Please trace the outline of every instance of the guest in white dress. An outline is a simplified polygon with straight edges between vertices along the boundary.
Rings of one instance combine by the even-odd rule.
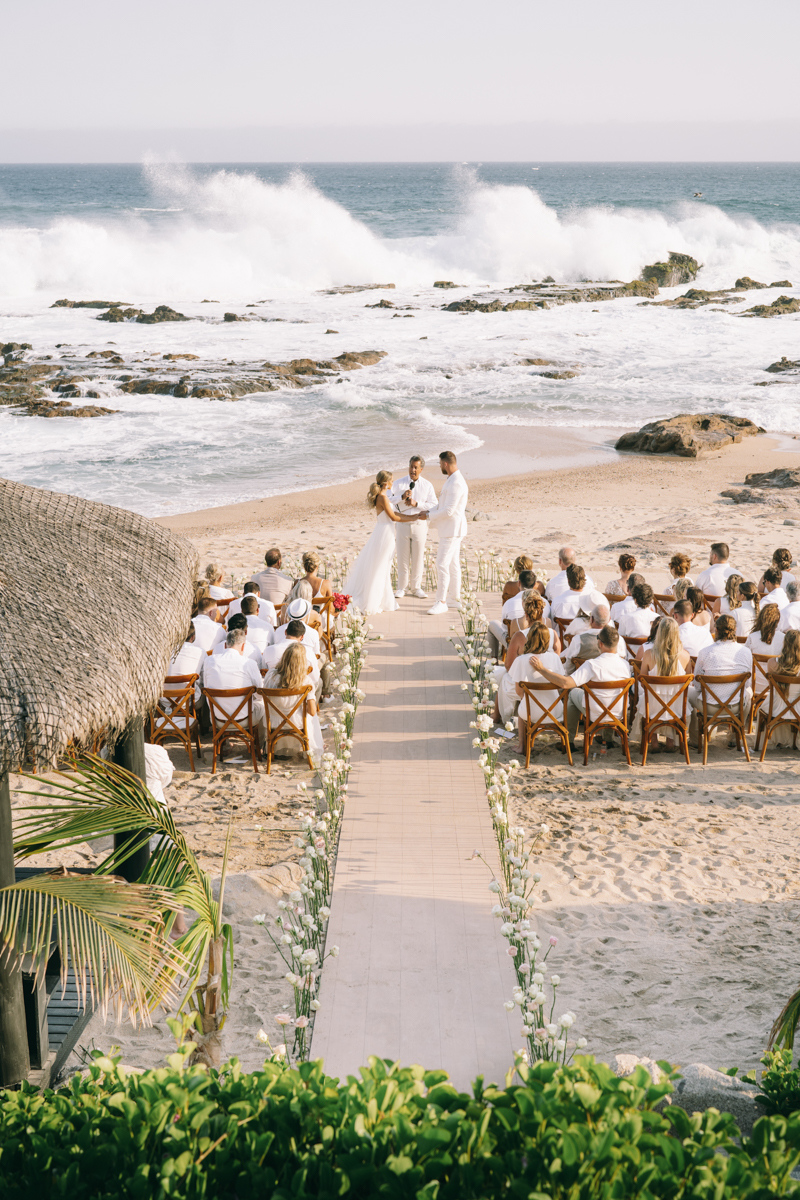
[[[767,656],[779,656],[783,649],[785,634],[779,630],[781,612],[778,606],[769,603],[760,605],[760,610],[752,631],[748,636],[745,644],[754,655]],[[760,664],[756,664],[755,681],[756,690],[760,692],[766,689],[768,682]]]
[[[694,586],[694,580],[688,575],[692,564],[689,556],[683,553],[679,553],[672,556],[669,563],[669,569],[673,580],[665,587],[664,594],[673,596],[677,599],[684,598],[685,594],[679,595],[676,590],[676,585],[682,581],[688,586]]]
[[[308,736],[311,759],[317,767],[321,761],[324,748],[317,706],[314,696],[312,674],[304,647],[300,642],[290,642],[279,663],[271,669],[265,678],[263,686],[267,689],[283,689],[303,687],[307,684],[311,685],[311,691],[305,701],[305,729]],[[278,737],[272,753],[292,755],[303,755],[301,744],[294,736]],[[273,697],[269,697],[270,703],[287,715],[291,712],[298,700],[297,696]],[[303,728],[303,709],[301,705],[291,718],[293,724]]]
[[[800,630],[792,628],[786,631],[782,650],[779,656],[771,659],[767,669],[768,676],[776,674],[800,676]],[[797,701],[800,696],[800,679],[797,684],[790,684],[788,690],[788,703],[782,699],[776,688],[772,708],[772,717],[776,718],[786,711],[792,720],[790,705],[798,709]],[[790,745],[791,726],[785,722],[776,728],[773,734],[777,745]],[[769,711],[766,702],[764,711]],[[795,583],[788,586],[796,587]]]
[[[620,572],[619,578],[609,581],[604,590],[605,597],[616,596],[623,598],[628,594],[627,583],[630,576],[636,566],[636,559],[634,555],[629,553],[622,553],[618,559],[618,565]]]
[[[530,707],[530,717],[534,722],[542,717],[542,713],[535,702],[531,705],[521,686],[522,682],[544,683],[548,681],[541,671],[541,667],[554,671],[561,671],[561,662],[559,656],[550,649],[550,631],[539,621],[530,627],[523,653],[518,656],[508,672],[509,682],[513,684],[519,709],[518,728],[519,743],[517,748],[519,752],[524,752],[526,719]],[[557,697],[557,690],[538,692],[536,697],[547,709]],[[534,655],[538,656],[536,667],[533,659]],[[562,713],[556,713],[561,719]],[[505,720],[511,719],[511,713]]]
[[[223,585],[224,572],[220,566],[214,563],[206,565],[205,574],[209,589],[209,594],[213,599],[220,600],[233,599],[234,593]]]
[[[796,582],[796,577],[789,569],[792,565],[793,561],[791,551],[786,548],[778,548],[773,553],[771,566],[779,571],[781,575],[780,586],[785,589],[788,583]],[[765,591],[765,579],[763,575],[758,586],[759,593],[763,595]]]
[[[547,650],[560,649],[560,643],[554,630],[548,627],[543,617],[546,602],[537,590],[529,589],[520,594],[523,614],[511,621],[511,634],[504,663],[495,667],[491,673],[497,688],[493,720],[505,722],[512,718],[518,703],[515,683],[510,678],[510,671],[519,654],[523,653],[530,628],[540,622],[547,628],[548,638]]]
[[[713,609],[715,615],[732,615],[736,623],[736,637],[746,638],[752,630],[758,613],[759,599],[756,584],[745,582],[740,574],[734,573],[728,577],[725,584],[726,594],[715,602]]]
[[[393,478],[392,471],[380,470],[369,490],[367,497],[367,506],[376,513],[376,526],[356,559],[344,583],[344,593],[349,595],[354,606],[367,615],[396,610],[399,606],[393,594],[391,575],[391,566],[396,548],[394,525],[399,522],[414,522],[422,518],[418,515],[400,515],[394,510],[388,494]]]

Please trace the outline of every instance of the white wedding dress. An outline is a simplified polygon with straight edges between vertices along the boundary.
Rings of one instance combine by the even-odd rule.
[[[391,564],[396,548],[394,523],[383,510],[377,517],[375,528],[353,564],[343,586],[343,591],[351,597],[351,602],[366,614],[397,610],[399,606],[394,596],[391,578]]]

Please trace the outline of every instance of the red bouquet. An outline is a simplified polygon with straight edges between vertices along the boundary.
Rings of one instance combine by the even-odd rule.
[[[334,592],[333,595],[333,601],[335,612],[344,612],[350,604],[350,596],[342,593]]]

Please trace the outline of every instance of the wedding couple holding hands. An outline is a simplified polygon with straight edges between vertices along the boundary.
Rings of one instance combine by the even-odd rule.
[[[394,483],[391,471],[380,470],[367,495],[368,506],[376,511],[376,526],[348,574],[343,588],[355,605],[367,614],[396,610],[406,592],[423,599],[427,597],[421,586],[427,530],[434,523],[440,536],[436,561],[438,585],[435,604],[427,611],[432,615],[438,615],[459,604],[461,592],[460,548],[467,529],[465,513],[468,496],[468,486],[458,467],[455,453],[446,450],[439,455],[440,470],[446,478],[438,502],[433,486],[421,475],[425,462],[418,454],[410,458],[409,473]],[[391,565],[395,552],[398,558],[398,589],[393,593],[391,581]]]

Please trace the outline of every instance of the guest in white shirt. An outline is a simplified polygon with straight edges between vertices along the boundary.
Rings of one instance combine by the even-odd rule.
[[[656,617],[656,613],[653,604],[653,589],[647,584],[643,583],[635,585],[632,596],[635,606],[634,610],[621,615],[618,630],[621,637],[645,637],[649,635],[652,624]]]
[[[324,748],[317,706],[312,693],[306,697],[302,706],[296,708],[298,696],[273,696],[269,698],[270,705],[287,715],[292,714],[290,719],[294,726],[305,729],[309,743],[309,754],[315,766],[320,764]],[[306,666],[304,649],[299,642],[289,643],[279,664],[271,669],[264,680],[264,688],[269,689],[293,689],[306,686],[310,681]],[[273,753],[295,755],[303,753],[302,745],[295,736],[278,737],[273,747]],[[273,729],[280,724],[280,716],[271,712],[270,723]]]
[[[288,623],[285,639],[271,644],[264,651],[261,660],[261,666],[263,670],[268,671],[280,664],[289,644],[296,643],[303,645],[306,655],[309,668],[309,677],[314,686],[316,699],[319,699],[322,688],[320,665],[312,649],[303,640],[306,628],[302,621],[294,620]]]
[[[219,565],[212,563],[205,568],[205,577],[207,581],[211,598],[218,600],[224,600],[233,598],[234,593],[229,589],[223,586],[223,579],[224,575],[223,570]]]
[[[797,582],[793,581],[784,585],[785,592],[790,603],[782,609],[779,627],[780,631],[785,632],[791,629],[800,630],[800,588]]]
[[[249,595],[242,598],[242,613],[247,619],[247,641],[256,646],[260,655],[273,640],[273,626],[267,621],[262,621],[258,615],[258,600],[255,596]]]
[[[234,629],[243,629],[247,638],[248,627],[247,622],[247,618],[243,613],[238,613],[229,618],[227,625],[228,632]],[[243,652],[243,656],[254,660],[257,666],[260,664],[261,654],[257,646],[249,640],[246,640]],[[215,646],[211,656],[215,656],[226,651],[226,644],[224,640]]]
[[[605,682],[631,678],[631,667],[618,653],[619,635],[611,625],[605,627],[598,633],[598,647],[600,655],[584,663],[569,677],[547,668],[539,657],[532,656],[532,665],[549,681],[553,682],[557,687],[568,689],[567,722],[570,745],[574,749],[574,739],[580,719],[585,707],[585,695],[582,689],[584,684],[594,682]],[[614,716],[622,716],[622,699],[610,707]],[[599,716],[601,712],[593,710],[598,706],[589,704],[589,723]],[[606,733],[610,738],[610,730]]]
[[[567,568],[576,561],[576,550],[570,546],[560,548],[558,556],[559,571],[547,584],[545,590],[545,596],[551,605],[554,599],[569,588],[567,577]],[[591,577],[586,576],[586,587],[594,589],[595,585]]]
[[[617,601],[611,605],[610,614],[611,623],[618,624],[624,614],[636,611],[637,606],[633,598],[633,590],[636,586],[646,583],[644,578],[641,574],[633,572],[628,578],[627,585],[628,593],[624,600]]]
[[[530,629],[523,652],[518,655],[508,672],[509,690],[517,702],[505,712],[501,712],[505,721],[512,719],[515,707],[519,706],[518,732],[519,736],[518,751],[525,752],[525,726],[526,716],[529,706],[531,710],[530,717],[535,722],[544,715],[535,702],[530,704],[520,685],[523,682],[546,682],[545,678],[533,665],[532,655],[537,655],[540,663],[551,670],[560,671],[561,665],[558,655],[549,648],[549,632],[545,626],[537,622]],[[547,708],[557,699],[557,690],[537,693],[537,699]]]
[[[793,628],[786,632],[783,649],[780,656],[771,659],[767,669],[768,677],[775,674],[796,676],[800,675],[800,630]],[[798,711],[797,701],[800,697],[800,678],[798,684],[788,684],[788,694],[785,701],[776,686],[772,706],[771,715],[773,719],[785,713],[791,720],[795,719],[789,706],[792,705]],[[796,733],[787,722],[774,729],[772,736],[778,745],[788,743],[788,736],[791,731],[796,738]],[[784,684],[784,694],[786,694],[786,689]]]
[[[726,579],[737,569],[729,563],[729,548],[727,544],[721,542],[712,544],[710,548],[709,565],[697,578],[695,585],[707,596],[720,596],[724,594]]]
[[[749,647],[736,643],[736,622],[730,614],[718,616],[715,624],[716,632],[716,641],[702,649],[697,656],[694,672],[695,678],[703,676],[721,676],[747,673],[748,679],[744,694],[744,713],[748,710],[752,697],[752,687],[750,681],[752,677],[753,657]],[[713,685],[714,695],[721,701],[727,701],[735,694],[738,684],[727,684]],[[691,684],[688,690],[688,700],[694,709],[702,706],[701,687],[697,684]],[[709,695],[709,702],[712,707],[719,707],[713,703]]]
[[[203,669],[208,656],[201,646],[197,644],[194,626],[191,623],[185,642],[171,660],[167,672],[167,677],[174,677],[198,675],[198,679],[195,686],[195,704],[200,703],[203,680]]]
[[[792,565],[793,561],[791,551],[786,548],[778,548],[773,553],[771,566],[777,568],[781,574],[781,586],[785,589],[787,584],[791,582],[796,582],[796,577],[789,569]],[[764,575],[758,585],[759,593],[763,595],[765,590],[764,583]]]
[[[242,689],[250,687],[261,689],[263,684],[260,670],[255,661],[244,656],[246,637],[244,630],[238,628],[228,632],[225,652],[209,658],[205,666],[205,689]],[[257,691],[252,698],[252,726],[257,736],[259,744],[262,748],[266,738],[266,722],[264,701]],[[242,697],[213,697],[214,706],[228,714],[233,714],[238,710]],[[246,728],[247,722],[247,708],[243,707],[235,719]],[[223,718],[216,717],[218,724]],[[209,706],[214,711],[210,701]]]
[[[258,601],[258,616],[261,620],[269,622],[274,630],[277,624],[277,617],[274,605],[269,601],[260,598],[260,586],[251,580],[244,584],[243,598],[234,599],[228,609],[227,614],[229,618],[241,612],[242,599],[249,595],[255,596]]]
[[[790,604],[789,598],[781,584],[782,575],[778,568],[772,567],[766,570],[763,577],[764,593],[762,605],[775,604],[781,611]]]
[[[534,588],[535,578],[532,570],[523,570],[519,575],[521,590],[507,600],[503,605],[500,620],[493,620],[489,622],[487,633],[490,656],[499,659],[501,647],[508,648],[508,633],[504,621],[515,622],[522,620],[524,613],[524,596]],[[549,605],[543,600],[544,610],[541,620],[545,621],[549,610]]]
[[[225,641],[225,627],[216,621],[217,612],[216,601],[210,597],[205,597],[199,600],[198,613],[192,620],[194,626],[196,642],[204,651],[209,652],[218,644]]]
[[[716,615],[731,615],[737,623],[737,637],[746,637],[751,632],[758,613],[759,597],[755,584],[743,580],[741,574],[733,573],[726,580],[724,596],[715,601],[713,610]]]
[[[305,630],[303,639],[318,657],[320,653],[320,643],[319,634],[308,623],[307,619],[313,610],[310,601],[302,598],[296,598],[289,603],[286,611],[287,621],[275,630],[273,641],[278,642],[285,640],[288,623],[293,620],[299,620],[303,622]]]
[[[691,601],[687,599],[676,601],[671,615],[678,625],[681,643],[691,657],[696,657],[702,649],[712,644],[713,640],[709,626],[698,626],[693,623],[693,606]]]
[[[566,571],[568,588],[556,596],[551,605],[551,619],[574,619],[580,610],[581,598],[585,592],[593,590],[587,583],[587,577],[583,567],[573,563],[569,565]]]
[[[397,553],[397,576],[398,586],[395,595],[401,599],[408,590],[414,597],[428,598],[422,587],[422,580],[428,525],[426,521],[396,523],[395,530]],[[426,462],[421,456],[415,455],[409,460],[409,472],[394,482],[389,494],[392,503],[396,510],[402,514],[431,510],[438,503],[433,485],[421,474]]]

